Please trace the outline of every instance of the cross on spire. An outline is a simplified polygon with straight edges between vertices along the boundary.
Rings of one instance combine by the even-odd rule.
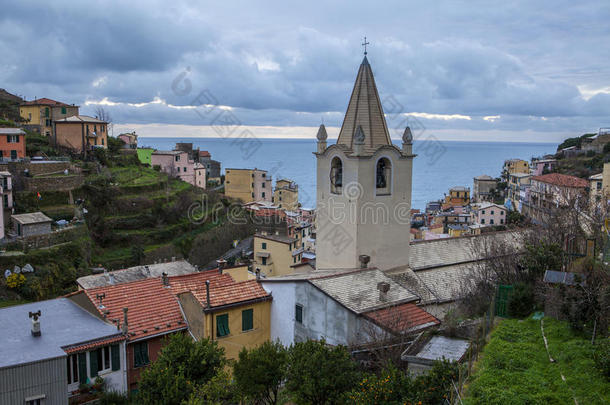
[[[366,37],[365,35],[364,40],[365,41],[361,44],[364,48],[364,55],[367,55],[367,45],[371,44],[369,43],[371,42],[367,42]]]

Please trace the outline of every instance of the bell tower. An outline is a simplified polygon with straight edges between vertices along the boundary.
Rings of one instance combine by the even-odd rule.
[[[317,224],[316,269],[353,269],[360,266],[359,255],[370,255],[370,265],[383,270],[399,270],[408,266],[409,256],[411,194],[413,156],[412,151],[412,137],[409,127],[404,130],[401,149],[392,144],[370,64],[365,54],[359,69],[341,129],[336,143],[328,146],[326,129],[321,125],[317,135],[317,194],[316,220]]]

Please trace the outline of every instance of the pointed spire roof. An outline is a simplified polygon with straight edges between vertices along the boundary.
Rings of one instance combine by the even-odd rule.
[[[324,124],[321,124],[318,131],[317,136],[318,141],[326,141],[328,136]]]
[[[360,126],[365,136],[365,147],[370,148],[375,148],[382,145],[392,145],[389,133],[370,64],[365,56],[360,66],[352,93],[337,142],[346,146],[352,148],[357,130]]]

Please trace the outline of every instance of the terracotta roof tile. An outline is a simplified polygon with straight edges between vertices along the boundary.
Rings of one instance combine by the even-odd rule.
[[[186,327],[178,301],[170,288],[164,288],[160,278],[155,278],[114,285],[101,287],[85,290],[88,297],[97,307],[99,302],[95,295],[104,293],[105,297],[102,301],[104,308],[98,310],[102,315],[102,310],[109,310],[108,320],[120,319],[122,325],[123,315],[122,308],[128,307],[128,328],[131,340],[182,329]]]
[[[532,179],[537,181],[559,186],[568,187],[579,188],[583,188],[588,187],[588,183],[586,179],[579,178],[574,176],[566,175],[558,173],[552,173],[538,176],[533,176]]]
[[[21,105],[39,105],[58,106],[69,106],[71,105],[61,102],[57,101],[47,98],[39,98],[41,99],[37,99],[25,102]]]
[[[169,277],[169,287],[164,287],[160,277],[89,289],[85,291],[91,302],[98,306],[97,294],[104,293],[105,297],[102,302],[104,309],[97,308],[101,315],[103,310],[109,310],[107,319],[123,319],[122,308],[128,307],[128,327],[130,340],[175,331],[186,328],[186,323],[177,299],[178,294],[190,291],[205,306],[207,301],[205,282],[210,280],[210,295],[212,307],[222,306],[255,299],[271,297],[255,280],[237,282],[228,274],[219,274],[217,269],[196,273]]]
[[[439,320],[425,310],[413,303],[402,304],[368,312],[363,315],[372,320],[377,324],[396,333],[401,333],[420,329],[431,326],[440,324]]]
[[[112,337],[108,338],[73,346],[63,347],[63,349],[67,354],[71,354],[79,352],[88,351],[95,348],[108,345],[122,341],[127,339],[127,337],[123,335],[119,335]]]

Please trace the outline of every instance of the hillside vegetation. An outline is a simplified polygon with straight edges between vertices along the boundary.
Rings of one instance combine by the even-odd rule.
[[[595,347],[590,341],[573,332],[567,323],[544,317],[544,331],[547,338],[551,355],[557,361],[550,363],[543,340],[539,321],[530,318],[525,320],[504,320],[491,335],[491,339],[484,349],[472,381],[467,388],[467,395],[463,403],[468,405],[541,404],[574,404],[574,396],[580,404],[610,404],[610,383],[596,367],[593,358]],[[567,379],[564,383],[561,374]]]

